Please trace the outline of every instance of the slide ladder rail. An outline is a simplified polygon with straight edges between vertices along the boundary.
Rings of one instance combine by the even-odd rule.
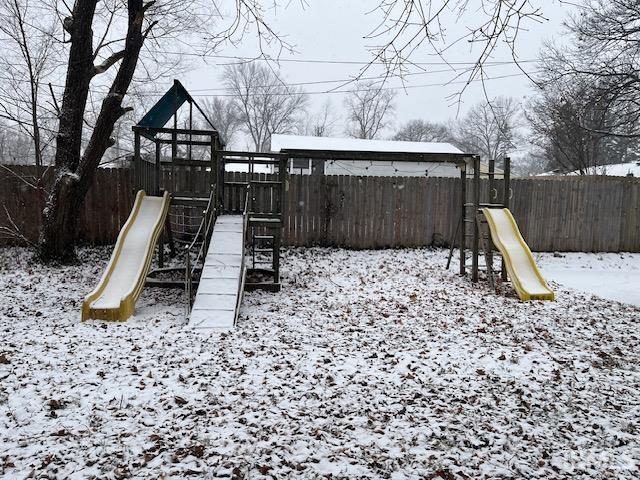
[[[187,316],[189,315],[194,300],[193,283],[193,279],[197,270],[202,268],[211,237],[212,231],[217,219],[217,209],[215,205],[216,193],[216,188],[213,184],[206,208],[203,212],[203,217],[193,240],[190,244],[185,247],[186,256],[185,275],[185,288],[186,308]],[[200,248],[197,252],[194,261],[190,260],[193,252],[200,241]]]
[[[251,186],[249,185],[246,192],[243,212],[242,235],[243,247],[242,245],[241,268],[241,273],[238,288],[238,293],[234,317],[234,325],[236,324],[243,295],[246,276],[245,243],[248,229],[249,211],[249,204],[251,196]]]

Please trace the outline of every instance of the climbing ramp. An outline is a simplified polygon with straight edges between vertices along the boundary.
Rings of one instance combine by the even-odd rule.
[[[245,275],[243,233],[243,225],[244,219],[242,215],[222,215],[217,218],[205,260],[195,300],[190,315],[190,324],[193,328],[208,329],[228,329],[234,326],[241,300]]]

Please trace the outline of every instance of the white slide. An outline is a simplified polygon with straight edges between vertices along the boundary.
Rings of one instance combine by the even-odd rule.
[[[85,299],[82,309],[82,320],[97,319],[116,321],[125,321],[133,314],[136,302],[144,285],[152,260],[155,246],[164,225],[170,202],[170,196],[167,192],[161,197],[149,196],[139,190],[130,216],[119,234],[112,256],[102,277],[97,286]]]
[[[533,300],[555,300],[555,294],[548,286],[537,266],[529,247],[525,242],[509,209],[503,208],[483,208],[482,212],[489,226],[493,242],[502,254],[507,270],[520,299],[524,301]]]
[[[245,271],[243,259],[244,242],[243,235],[243,215],[220,215],[215,223],[209,248],[207,253],[196,296],[190,316],[190,324],[193,328],[204,329],[232,329],[235,323],[243,292]]]

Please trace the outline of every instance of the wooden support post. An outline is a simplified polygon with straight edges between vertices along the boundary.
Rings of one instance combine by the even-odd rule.
[[[163,268],[164,266],[164,239],[165,235],[164,231],[162,231],[158,239],[158,264],[159,268]],[[163,194],[161,193],[158,195],[160,196]]]
[[[479,211],[475,218],[475,222],[480,232],[481,239],[483,250],[485,256],[486,270],[488,280],[491,287],[494,291],[496,288],[494,278],[493,268],[492,263],[488,258],[491,254],[490,237],[484,235],[482,229],[482,225],[483,215]]]
[[[503,174],[504,182],[504,187],[503,204],[505,208],[510,208],[510,204],[511,190],[510,183],[511,171],[510,158],[506,157],[504,161],[504,176]]]
[[[477,222],[473,222],[472,256],[472,282],[478,282],[479,264],[479,231]],[[473,205],[473,213],[471,219],[475,218],[479,210],[480,198],[480,157],[476,155],[473,159],[474,171]]]
[[[467,183],[466,168],[467,164],[465,160],[465,164],[460,167],[461,170],[460,175],[461,182],[460,215],[460,236],[459,241],[460,263],[460,275],[466,275],[466,230],[467,232],[466,223],[466,213],[467,209],[465,205],[466,203],[466,191]]]
[[[171,157],[171,193],[176,192],[175,173],[175,160],[178,155],[177,147],[178,149],[177,142],[177,133],[174,131],[172,134]]]
[[[224,156],[220,155],[217,157],[218,179],[219,210],[222,214],[225,210],[224,198],[225,190],[225,164],[225,160]]]
[[[495,160],[491,158],[488,163],[488,182],[489,194],[488,203],[497,203],[498,198],[493,196],[494,181],[495,175]]]
[[[494,190],[495,184],[494,180],[495,176],[495,159],[491,158],[490,157],[488,165],[488,184],[489,192],[488,203],[498,203],[497,189],[494,197]],[[490,238],[487,240],[482,239],[484,243],[485,257],[485,262],[487,265],[487,271],[493,271],[493,257],[492,242]],[[493,278],[491,278],[491,282],[493,282]],[[482,230],[481,233],[482,236]]]
[[[282,228],[277,228],[274,233],[273,244],[273,265],[274,279],[274,283],[279,284],[280,282],[280,251],[282,232]]]
[[[161,188],[161,144],[157,139],[155,142],[155,176],[154,195],[162,196],[163,192]],[[160,235],[158,242],[158,263],[160,268],[164,268],[164,238],[165,234],[164,231]]]
[[[159,196],[160,196],[160,192],[161,188],[160,186],[161,168],[161,164],[160,144],[156,140],[155,147],[155,160],[154,171],[155,179],[153,189],[153,194]]]
[[[140,134],[136,129],[134,132],[134,190],[139,190],[142,186],[142,179],[141,162],[140,153],[141,141]]]
[[[210,189],[215,189],[215,193],[217,197],[218,191],[218,164],[217,147],[217,143],[215,137],[211,135],[210,140]],[[213,207],[217,209],[218,205],[217,198],[214,198]]]
[[[191,160],[192,158],[192,135],[191,131],[193,128],[193,105],[190,101],[189,104],[189,128],[190,132],[189,133],[188,154],[188,159]]]
[[[503,177],[504,185],[503,202],[504,208],[510,208],[510,200],[511,192],[510,181],[511,171],[510,158],[505,156],[504,163],[504,172]],[[501,278],[503,282],[507,282],[508,278],[505,260],[502,257],[501,266]]]

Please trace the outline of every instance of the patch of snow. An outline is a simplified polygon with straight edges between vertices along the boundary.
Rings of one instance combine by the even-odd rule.
[[[507,284],[496,296],[484,282],[474,284],[443,268],[447,252],[426,250],[350,251],[320,248],[287,250],[282,259],[283,289],[280,293],[247,292],[237,327],[233,332],[204,334],[185,326],[182,291],[145,288],[134,319],[124,324],[79,323],[82,298],[99,277],[110,255],[108,247],[80,251],[81,266],[55,267],[31,263],[26,249],[0,248],[0,473],[6,477],[97,478],[215,478],[314,478],[331,474],[335,478],[637,478],[639,453],[638,400],[640,353],[639,308],[612,302],[557,285],[558,301],[521,303]]]
[[[603,298],[630,304],[640,307],[640,254],[624,253],[566,253],[558,254],[536,253],[537,261],[545,277],[566,287],[596,295]]]

